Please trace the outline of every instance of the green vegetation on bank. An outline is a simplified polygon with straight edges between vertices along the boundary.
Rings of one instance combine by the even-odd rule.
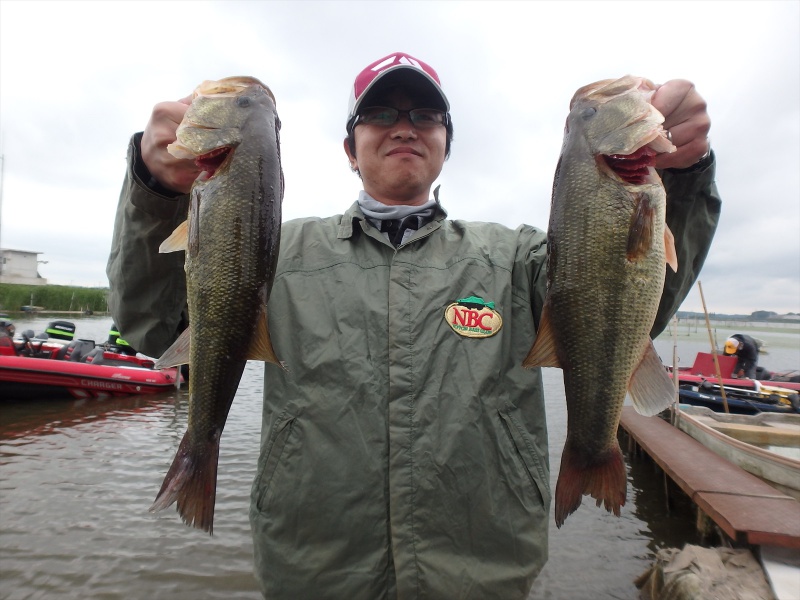
[[[95,313],[108,311],[107,298],[109,288],[94,288],[67,286],[49,285],[42,286],[14,284],[0,284],[0,310],[6,312],[14,312],[21,311],[23,306],[32,306],[41,307],[42,312],[57,311],[90,311]]]

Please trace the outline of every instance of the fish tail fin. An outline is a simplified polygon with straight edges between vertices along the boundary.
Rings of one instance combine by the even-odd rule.
[[[200,452],[191,444],[188,432],[184,436],[171,466],[167,473],[156,498],[149,510],[155,512],[162,510],[177,502],[177,511],[187,525],[206,531],[213,536],[213,522],[215,502],[219,448],[219,434],[214,435]]]
[[[249,360],[255,360],[267,362],[275,364],[286,370],[285,365],[278,359],[271,342],[268,325],[267,308],[264,304],[263,309],[260,311],[256,321],[255,334],[248,350],[246,358]]]
[[[627,477],[624,459],[617,442],[599,457],[594,457],[590,464],[580,460],[580,454],[568,440],[563,452],[555,494],[555,522],[558,528],[562,526],[568,516],[577,510],[581,503],[583,495],[589,495],[595,499],[597,506],[603,504],[606,510],[619,516],[621,507],[626,502]]]
[[[555,335],[550,321],[548,304],[545,304],[542,311],[536,338],[532,347],[522,364],[524,368],[543,367],[552,367],[561,368],[562,364],[558,357],[555,342]]]
[[[639,364],[632,374],[628,389],[634,408],[641,414],[647,416],[654,416],[667,408],[674,402],[675,396],[674,384],[665,369],[651,341],[649,340]]]

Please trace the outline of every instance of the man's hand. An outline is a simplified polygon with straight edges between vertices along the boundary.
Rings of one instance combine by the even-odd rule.
[[[660,169],[667,168],[688,168],[707,155],[709,148],[708,134],[710,127],[710,119],[706,110],[706,103],[696,90],[691,82],[684,80],[672,80],[658,87],[652,98],[652,105],[666,117],[662,126],[671,133],[672,141],[677,148],[676,152],[660,154],[657,158],[655,166]]]
[[[167,145],[176,140],[176,130],[191,103],[191,97],[187,97],[175,102],[163,102],[156,105],[153,109],[151,117],[144,131],[141,143],[142,160],[152,176],[164,187],[177,192],[188,193],[193,183],[200,172],[192,160],[174,158],[167,150]]]

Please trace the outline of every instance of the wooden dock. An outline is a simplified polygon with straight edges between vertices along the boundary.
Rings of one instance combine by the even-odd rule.
[[[686,494],[704,514],[714,521],[721,530],[737,544],[770,545],[800,549],[800,502],[774,488],[755,476],[719,456],[680,430],[660,418],[640,416],[632,407],[624,407],[620,426]]]

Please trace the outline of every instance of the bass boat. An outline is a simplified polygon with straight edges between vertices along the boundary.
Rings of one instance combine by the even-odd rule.
[[[151,394],[168,391],[184,381],[177,368],[154,369],[154,360],[132,352],[128,348],[107,343],[98,344],[91,340],[74,339],[74,324],[64,321],[49,323],[47,332],[34,336],[32,331],[25,332],[18,338],[0,334],[0,399],[6,400],[107,398],[135,394]]]

